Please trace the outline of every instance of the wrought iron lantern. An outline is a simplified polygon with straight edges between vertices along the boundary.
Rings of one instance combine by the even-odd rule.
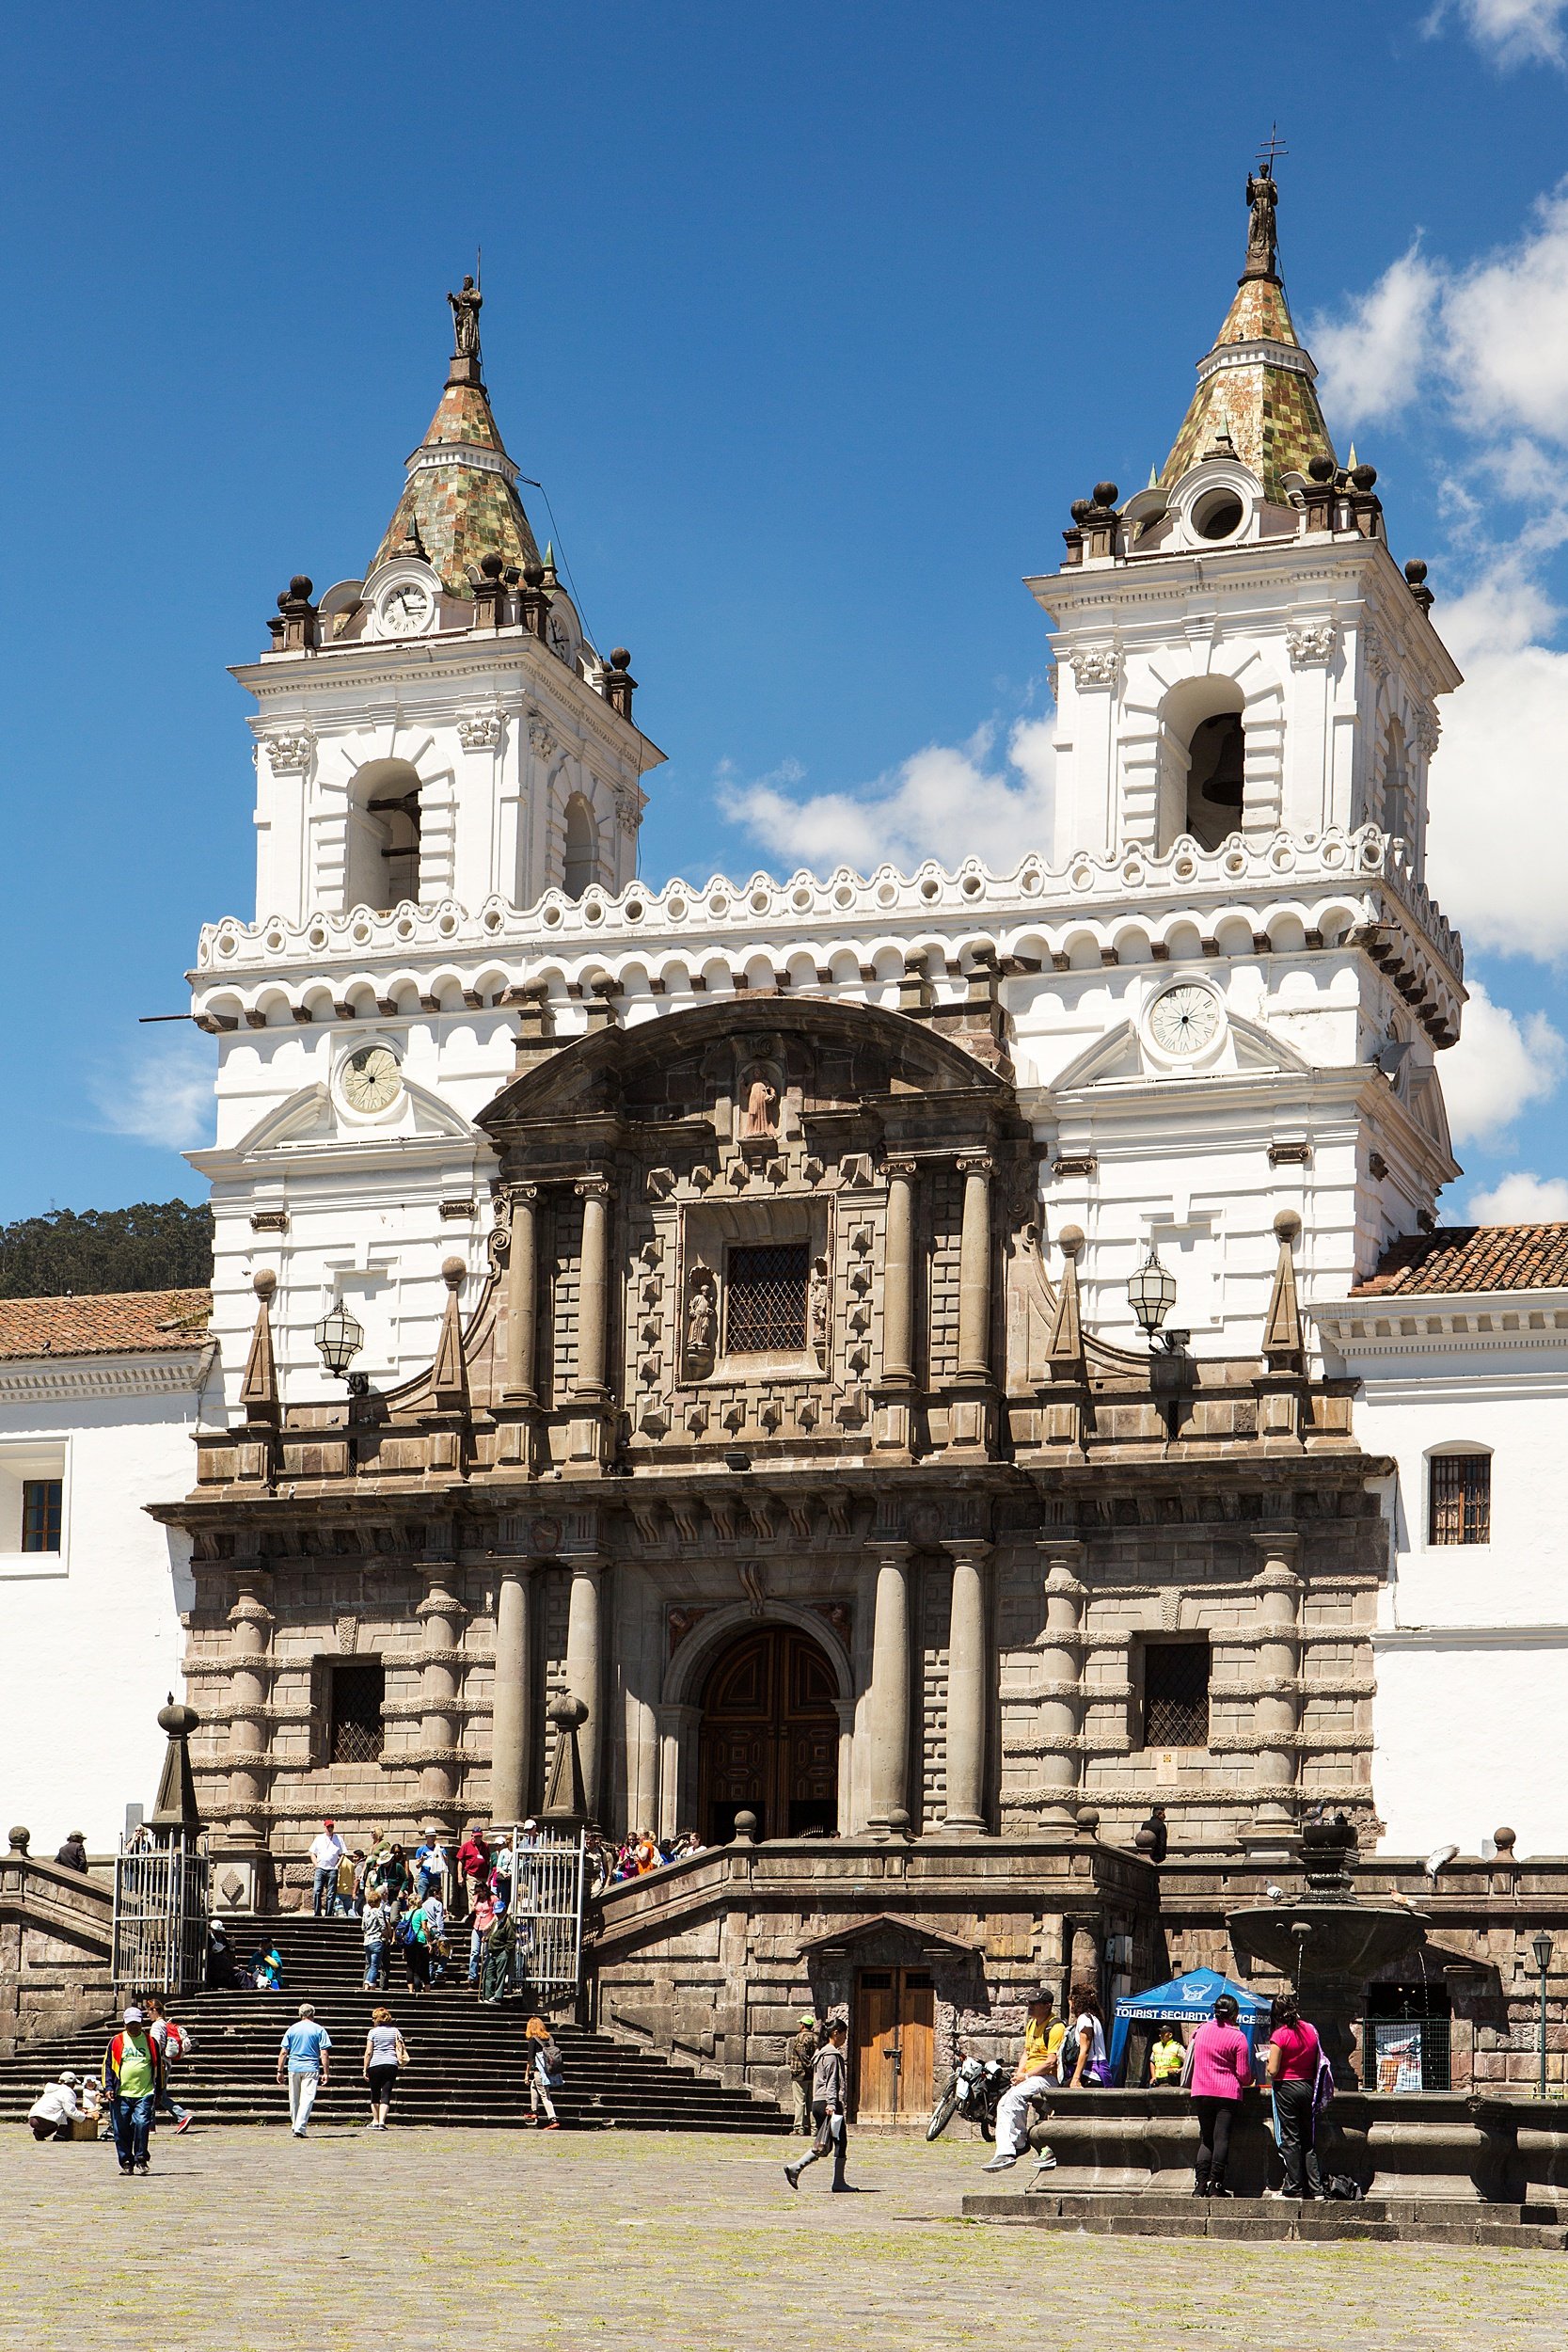
[[[1137,1321],[1148,1336],[1152,1347],[1176,1298],[1177,1289],[1175,1279],[1160,1260],[1156,1249],[1151,1242],[1147,1260],[1135,1272],[1128,1285],[1129,1297]]]
[[[350,1374],[349,1366],[363,1345],[365,1336],[363,1327],[340,1298],[314,1327],[313,1339],[327,1372],[334,1376],[353,1381],[356,1376]]]

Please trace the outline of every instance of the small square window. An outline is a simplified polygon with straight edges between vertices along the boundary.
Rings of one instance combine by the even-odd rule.
[[[29,1478],[22,1481],[22,1551],[36,1553],[59,1553],[61,1547],[62,1501],[63,1482],[60,1478]]]
[[[376,1761],[382,1755],[384,1746],[383,1708],[385,1697],[385,1667],[378,1660],[331,1662],[328,1667],[326,1762],[330,1764],[353,1764]]]
[[[1490,1544],[1491,1455],[1484,1454],[1436,1454],[1430,1457],[1429,1544],[1433,1546]]]
[[[798,1242],[731,1247],[728,1254],[726,1291],[726,1352],[731,1354],[800,1353],[806,1347],[810,1245],[804,1240]]]
[[[1191,1642],[1146,1644],[1143,1650],[1143,1747],[1148,1748],[1206,1748],[1209,1741],[1211,1652],[1207,1640]]]

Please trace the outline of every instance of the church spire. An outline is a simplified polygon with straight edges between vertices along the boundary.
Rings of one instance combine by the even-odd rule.
[[[518,469],[504,449],[483,379],[479,320],[483,297],[472,278],[466,276],[461,290],[447,296],[452,314],[454,345],[443,395],[421,444],[408,459],[405,487],[371,567],[417,545],[437,571],[449,595],[469,598],[482,558],[499,555],[503,570],[539,564],[537,545],[515,486]]]
[[[1296,334],[1278,269],[1276,215],[1278,193],[1270,157],[1247,181],[1248,230],[1243,271],[1215,344],[1198,364],[1196,388],[1160,478],[1166,489],[1210,453],[1222,431],[1228,434],[1236,455],[1262,480],[1268,500],[1285,502],[1284,475],[1306,472],[1309,460],[1320,455],[1337,463],[1314,389],[1316,370]]]

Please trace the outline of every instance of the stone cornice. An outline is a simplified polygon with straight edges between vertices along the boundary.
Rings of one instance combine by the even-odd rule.
[[[153,1353],[54,1359],[43,1358],[0,1362],[0,1404],[92,1401],[143,1395],[188,1394],[194,1399],[201,1389],[215,1345],[205,1340],[195,1345]]]
[[[1474,1354],[1500,1348],[1519,1351],[1555,1349],[1568,1353],[1568,1293],[1556,1289],[1467,1293],[1392,1294],[1308,1302],[1307,1311],[1323,1334],[1346,1359],[1412,1356],[1429,1352],[1436,1340]]]

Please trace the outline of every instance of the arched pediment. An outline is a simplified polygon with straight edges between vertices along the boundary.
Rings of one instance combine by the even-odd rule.
[[[372,1125],[343,1119],[330,1086],[320,1080],[268,1111],[235,1147],[238,1156],[248,1159],[297,1151],[363,1146],[388,1136],[451,1139],[481,1144],[484,1139],[474,1126],[431,1090],[405,1078],[397,1112],[388,1120]]]
[[[1224,1042],[1216,1056],[1193,1073],[1173,1069],[1169,1062],[1156,1062],[1148,1051],[1138,1022],[1126,1020],[1079,1056],[1053,1082],[1051,1090],[1056,1097],[1103,1085],[1135,1083],[1177,1077],[1265,1073],[1308,1075],[1312,1066],[1278,1035],[1233,1012],[1227,1015]]]

